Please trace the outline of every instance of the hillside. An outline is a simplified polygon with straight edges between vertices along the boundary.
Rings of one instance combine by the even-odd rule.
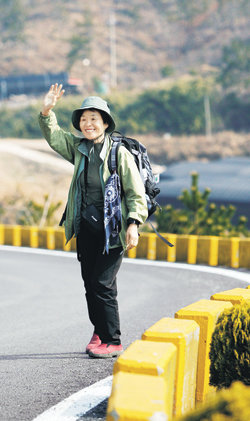
[[[118,87],[122,89],[135,86],[146,87],[162,78],[162,69],[173,70],[173,78],[192,71],[201,72],[212,71],[220,65],[222,47],[228,45],[236,37],[244,40],[249,37],[248,12],[250,3],[243,0],[231,0],[223,1],[207,0],[203,2],[188,1],[174,0],[108,0],[104,2],[89,0],[77,0],[73,2],[65,0],[19,0],[25,15],[24,21],[23,40],[3,40],[0,45],[1,58],[0,67],[0,75],[34,73],[59,72],[68,69],[71,77],[76,77],[82,79],[87,90],[92,88],[93,78],[97,81],[103,81],[109,84],[110,70],[110,29],[109,25],[111,12],[115,12],[116,21],[117,73]],[[67,57],[68,53],[76,60],[72,67],[68,66],[70,61]],[[90,62],[89,66],[84,66],[82,60],[88,58]]]

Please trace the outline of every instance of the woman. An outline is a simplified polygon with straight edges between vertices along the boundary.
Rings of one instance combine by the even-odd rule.
[[[40,126],[44,136],[51,147],[63,157],[74,165],[74,172],[68,196],[68,201],[64,224],[67,243],[74,235],[77,239],[78,258],[81,264],[81,272],[85,287],[89,318],[94,327],[94,333],[85,351],[92,357],[103,358],[119,356],[123,350],[120,339],[120,328],[117,298],[116,276],[121,264],[125,249],[130,249],[137,246],[138,240],[138,227],[147,217],[147,206],[145,198],[144,186],[132,155],[123,147],[118,148],[118,173],[120,177],[122,188],[121,213],[122,219],[119,235],[109,240],[105,251],[105,234],[103,219],[104,210],[105,188],[110,176],[108,159],[112,143],[110,134],[115,128],[115,123],[106,102],[99,97],[87,97],[79,108],[72,113],[72,125],[83,134],[81,138],[63,130],[58,126],[55,114],[52,110],[64,92],[62,85],[54,84],[50,89],[44,99],[43,107],[39,117]],[[88,212],[93,209],[97,214],[102,216],[102,224],[98,231],[90,224]]]

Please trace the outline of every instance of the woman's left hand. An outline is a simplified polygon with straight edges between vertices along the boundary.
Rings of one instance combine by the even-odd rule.
[[[138,239],[139,237],[138,232],[138,228],[137,224],[130,224],[127,229],[126,236],[126,240],[127,250],[131,249],[137,246],[138,244]]]

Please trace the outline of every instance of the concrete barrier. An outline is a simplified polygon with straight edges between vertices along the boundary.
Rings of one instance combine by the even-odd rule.
[[[209,370],[210,366],[209,353],[211,338],[219,315],[226,309],[232,307],[232,303],[227,301],[201,300],[176,311],[175,318],[163,318],[145,331],[142,335],[142,341],[138,340],[132,343],[117,360],[114,365],[112,391],[109,399],[107,413],[107,420],[170,420],[185,414],[195,408],[196,402],[202,402],[215,392],[215,388],[209,386]],[[248,295],[248,288],[242,290]],[[158,380],[163,378],[163,382]]]
[[[179,320],[171,318],[163,318],[148,329],[142,334],[142,339],[146,341],[153,341],[159,343],[163,342],[175,344],[177,350],[177,357],[175,379],[175,391],[174,398],[173,415],[180,415],[194,408],[195,404],[196,376],[199,339],[199,335],[200,331],[199,326],[195,321],[187,320]]]
[[[233,305],[240,304],[246,301],[250,300],[250,289],[246,288],[236,288],[229,290],[223,291],[215,294],[211,296],[211,300],[228,301],[232,303]]]
[[[168,410],[166,400],[167,392],[167,384],[164,379],[160,377],[142,374],[136,374],[121,371],[113,375],[113,379],[111,395],[108,402],[107,415],[107,421],[146,421],[151,420],[166,421],[170,419],[167,414]]]
[[[146,375],[163,378],[166,384],[164,400],[164,409],[162,409],[166,419],[171,419],[173,414],[173,408],[174,390],[176,367],[176,357],[177,351],[176,346],[171,343],[155,343],[148,341],[137,340],[128,347],[115,363],[113,372],[115,377],[118,372],[131,373],[131,377],[127,377],[127,381],[132,382],[132,388],[133,386],[133,381],[140,382],[140,379],[135,381],[135,377]],[[111,415],[115,413],[120,416],[123,411],[132,413],[136,410],[138,414],[137,403],[135,400],[138,396],[134,396],[130,401],[124,401],[120,394],[125,392],[119,388],[115,388],[116,381],[113,386],[107,412]],[[156,411],[151,395],[151,416],[155,416],[155,412],[160,412],[158,407],[157,411]],[[139,419],[143,419],[141,414]],[[116,419],[114,416],[110,419]],[[141,409],[143,412],[144,406]],[[141,387],[144,388],[145,384]],[[159,401],[159,396],[157,400]]]
[[[200,334],[199,347],[197,371],[196,396],[196,400],[201,402],[205,400],[209,394],[212,394],[215,390],[213,387],[209,386],[209,371],[210,367],[209,352],[212,335],[219,315],[227,308],[233,307],[230,302],[222,301],[215,301],[203,299],[185,307],[176,312],[175,317],[179,319],[195,320],[200,325]]]
[[[173,247],[169,247],[157,237],[155,233],[148,233],[142,232],[140,238],[138,246],[128,251],[126,255],[130,258],[145,258],[151,260],[164,260],[170,262],[186,262],[190,264],[204,264],[212,266],[220,265],[235,268],[241,267],[250,268],[250,239],[234,238],[227,238],[211,236],[180,235],[172,234],[161,234],[175,245]],[[12,225],[0,225],[0,244],[17,246],[36,247],[69,251],[76,251],[76,241],[74,237],[66,246],[66,242],[63,228],[59,228],[47,227],[43,228]]]

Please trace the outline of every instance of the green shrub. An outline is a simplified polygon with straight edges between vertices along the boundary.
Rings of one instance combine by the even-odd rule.
[[[250,303],[245,303],[241,305],[235,305],[234,307],[224,311],[220,316],[217,322],[215,330],[212,336],[211,346],[209,355],[211,360],[210,371],[210,384],[218,388],[227,388],[231,385],[233,381],[239,380],[245,384],[250,386]]]
[[[218,392],[209,400],[196,409],[191,412],[185,416],[177,419],[180,421],[250,421],[250,388],[246,386],[240,382],[236,382],[228,389],[222,390]]]
[[[247,220],[246,216],[240,216],[236,225],[233,225],[231,221],[235,213],[236,209],[233,205],[226,206],[222,205],[218,207],[216,204],[207,202],[211,191],[208,187],[202,192],[199,191],[198,186],[198,178],[199,176],[197,172],[191,172],[191,185],[190,190],[184,189],[181,196],[178,199],[182,202],[184,209],[175,209],[170,204],[156,211],[155,216],[157,228],[160,232],[164,232],[180,234],[201,235],[228,236],[250,236],[246,226]]]
[[[133,133],[140,133],[155,132],[162,133],[169,132],[173,134],[177,134],[204,133],[205,128],[204,109],[204,95],[207,89],[202,81],[198,80],[187,83],[179,83],[169,88],[147,90],[140,94],[125,106],[118,114],[120,122],[119,127],[121,131]]]

